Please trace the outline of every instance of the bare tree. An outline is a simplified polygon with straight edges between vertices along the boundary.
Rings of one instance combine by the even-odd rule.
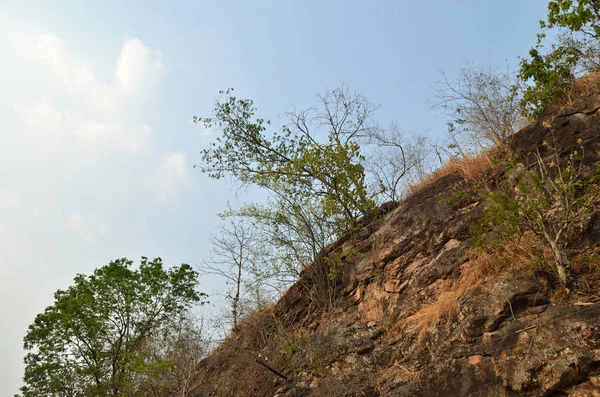
[[[187,310],[180,313],[180,317],[176,327],[165,330],[145,339],[143,343],[144,354],[156,364],[135,379],[138,386],[135,395],[154,396],[158,397],[167,395],[185,397],[190,396],[198,386],[197,380],[201,370],[199,365],[200,361],[209,355],[211,350],[211,341],[207,338],[204,317],[191,310]]]
[[[373,180],[373,189],[377,189],[377,194],[387,200],[396,201],[401,199],[409,184],[423,177],[426,173],[431,171],[431,151],[426,137],[417,135],[407,136],[399,127],[394,121],[388,128],[372,128],[363,132],[361,136],[361,143],[370,150],[366,158],[366,170]]]
[[[519,105],[520,101],[520,92],[516,75],[507,65],[505,70],[496,68],[489,63],[478,65],[468,64],[460,70],[458,78],[450,81],[444,72],[440,71],[442,78],[437,84],[437,91],[435,95],[435,101],[432,107],[442,109],[450,119],[450,125],[454,132],[464,133],[468,143],[477,146],[486,146],[503,142],[514,134],[522,121]]]
[[[172,394],[183,397],[189,396],[198,386],[195,382],[200,371],[199,364],[210,352],[210,343],[204,334],[205,330],[205,326],[203,318],[199,318],[187,312],[188,317],[182,317],[180,322],[177,339],[172,342],[170,356],[173,361],[173,366],[168,372],[163,382],[168,385]]]
[[[243,218],[250,222],[256,234],[260,236],[261,242],[256,248],[260,251],[262,256],[269,259],[265,261],[256,262],[257,266],[249,268],[256,286],[259,282],[269,289],[281,292],[299,279],[302,270],[311,264],[322,250],[339,236],[339,230],[334,220],[330,219],[324,211],[318,200],[311,200],[301,196],[291,196],[273,191],[266,205],[247,205],[238,210],[231,211],[226,215]]]
[[[257,267],[257,257],[255,249],[258,245],[257,233],[256,229],[244,223],[242,219],[232,219],[228,225],[221,225],[219,234],[211,234],[210,241],[213,245],[212,254],[209,258],[205,259],[199,267],[199,271],[203,274],[213,274],[224,278],[229,286],[226,298],[230,301],[232,330],[237,333],[240,316],[240,301],[244,284],[249,274],[248,269]]]

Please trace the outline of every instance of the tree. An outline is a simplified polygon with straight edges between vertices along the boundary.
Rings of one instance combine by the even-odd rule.
[[[399,201],[410,184],[421,178],[430,170],[432,163],[430,157],[431,151],[428,147],[428,139],[423,136],[417,136],[407,137],[400,129],[396,123],[392,123],[389,128],[373,128],[361,135],[361,144],[370,148],[371,152],[366,156],[365,170],[374,182],[371,188],[375,194],[389,201]]]
[[[507,66],[505,70],[498,69],[487,63],[487,65],[468,65],[460,69],[459,76],[456,80],[450,81],[442,71],[442,80],[437,83],[436,101],[432,107],[442,109],[450,119],[451,133],[460,133],[466,137],[469,144],[479,147],[502,143],[516,132],[521,121],[519,104],[520,100],[517,77]]]
[[[270,248],[264,255],[268,255],[268,260],[261,263],[268,264],[255,272],[256,276],[275,289],[281,291],[300,278],[301,272],[311,265],[319,253],[335,240],[337,236],[336,224],[329,219],[318,202],[307,200],[303,197],[289,196],[272,192],[266,205],[259,205],[255,204],[247,205],[238,210],[226,212],[226,215],[250,219],[254,228],[264,237],[263,245]]]
[[[199,386],[196,379],[202,371],[198,363],[209,355],[211,350],[211,342],[206,335],[206,331],[203,317],[191,312],[181,315],[175,331],[158,340],[154,340],[143,349],[148,361],[162,364],[154,367],[153,371],[143,375],[139,382],[139,395],[161,397],[167,395],[187,397]]]
[[[565,246],[569,236],[573,234],[575,226],[591,213],[594,204],[600,195],[597,183],[600,175],[598,173],[587,181],[582,180],[583,154],[582,146],[570,154],[566,160],[561,160],[556,149],[550,160],[544,160],[538,151],[533,165],[529,168],[522,164],[513,169],[515,185],[509,182],[502,188],[488,194],[488,221],[504,227],[503,233],[510,235],[531,233],[539,238],[551,249],[555,260],[554,267],[561,286],[568,287],[571,281],[569,260]],[[546,144],[549,150],[553,149]]]
[[[520,79],[529,84],[525,88],[521,104],[522,112],[529,117],[534,117],[540,115],[546,111],[548,105],[561,100],[565,97],[578,76],[600,68],[600,0],[557,0],[548,2],[548,12],[546,21],[540,21],[540,26],[544,31],[537,35],[537,44],[530,50],[528,58],[522,60],[519,75]],[[557,32],[557,39],[545,52],[543,43],[546,38],[546,31],[554,28]]]
[[[231,311],[231,330],[237,333],[239,320],[242,314],[240,305],[244,286],[249,280],[252,270],[261,267],[258,263],[261,257],[260,252],[261,248],[257,230],[239,219],[233,219],[229,225],[221,226],[219,234],[211,234],[210,241],[213,245],[212,255],[199,266],[200,272],[204,274],[214,274],[224,278],[229,287],[227,298],[230,303]],[[259,280],[254,280],[259,284]]]
[[[202,162],[199,168],[213,178],[233,177],[243,184],[251,184],[289,196],[302,197],[319,201],[327,216],[336,221],[340,232],[353,228],[360,216],[371,215],[377,207],[372,195],[368,194],[365,181],[364,158],[360,152],[359,137],[371,127],[370,123],[375,107],[363,97],[349,93],[345,86],[320,97],[321,108],[289,113],[290,123],[282,128],[281,132],[266,133],[270,122],[254,116],[256,111],[251,100],[234,98],[230,89],[221,93],[225,96],[224,100],[217,103],[214,118],[195,118],[195,122],[204,122],[207,127],[215,125],[221,129],[222,134],[211,147],[202,151]]]
[[[383,195],[395,199],[401,195],[403,185],[401,181],[415,170],[423,170],[424,157],[421,150],[407,151],[399,129],[383,130],[372,120],[376,107],[362,96],[352,93],[344,86],[320,96],[318,106],[304,111],[293,111],[287,114],[288,122],[280,131],[269,131],[270,122],[255,116],[256,110],[251,100],[234,98],[231,89],[220,93],[225,97],[218,102],[213,118],[195,118],[194,122],[202,122],[209,128],[216,125],[222,133],[211,146],[201,152],[202,161],[199,168],[213,178],[232,177],[243,186],[253,185],[266,189],[269,195],[266,205],[250,204],[236,210],[229,210],[225,215],[249,220],[262,240],[263,255],[269,258],[249,267],[253,279],[273,290],[282,290],[300,278],[301,272],[308,272],[306,287],[322,308],[332,302],[331,288],[337,281],[336,268],[340,266],[341,259],[331,261],[321,255],[331,243],[345,233],[358,227],[360,219],[370,219],[379,212],[377,202]],[[369,161],[361,151],[361,144],[372,148],[375,154]],[[226,271],[235,286],[242,282],[234,272]],[[375,186],[368,186],[367,179],[370,173],[375,181]],[[239,298],[234,292],[232,303],[239,303]],[[228,257],[228,262],[235,263],[235,258]],[[232,252],[231,247],[227,247],[224,252]]]
[[[24,338],[24,348],[29,351],[24,360],[26,365],[24,379],[23,396],[71,396],[135,394],[136,386],[134,382],[161,362],[147,361],[144,348],[155,339],[164,338],[175,330],[180,315],[194,303],[201,301],[206,295],[197,291],[197,273],[187,264],[165,270],[160,257],[150,261],[144,256],[138,269],[131,269],[133,262],[124,258],[112,261],[89,276],[77,275],[72,286],[64,290],[58,290],[54,295],[54,304],[46,308],[44,312],[37,315]]]

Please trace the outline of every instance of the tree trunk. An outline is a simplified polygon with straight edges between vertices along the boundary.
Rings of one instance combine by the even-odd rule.
[[[243,250],[243,246],[240,246],[239,251],[239,262],[237,263],[238,271],[236,281],[236,288],[235,295],[232,301],[232,324],[233,322],[232,330],[234,333],[238,331],[238,305],[240,297],[240,287],[242,279]]]
[[[549,241],[555,257],[555,265],[558,275],[561,286],[568,289],[569,285],[571,281],[570,276],[570,266],[567,255],[558,243],[553,241]]]

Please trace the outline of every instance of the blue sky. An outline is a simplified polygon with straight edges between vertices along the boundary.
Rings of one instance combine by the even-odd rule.
[[[453,76],[465,61],[515,62],[534,43],[539,21],[545,14],[546,0],[475,1],[458,0],[404,1],[272,1],[243,2],[73,1],[35,2],[23,1],[4,6],[0,19],[0,47],[4,56],[0,66],[0,116],[3,120],[0,177],[0,302],[0,395],[12,395],[22,382],[22,338],[35,315],[51,303],[54,290],[67,287],[76,273],[87,273],[117,257],[161,256],[168,264],[199,263],[210,249],[207,239],[219,222],[215,214],[237,199],[226,182],[210,180],[192,168],[200,151],[219,131],[208,131],[191,123],[191,116],[209,114],[219,89],[234,87],[239,95],[253,98],[262,116],[275,120],[293,104],[300,108],[315,105],[315,95],[346,81],[350,87],[382,106],[376,116],[382,123],[395,119],[404,130],[443,135],[445,121],[427,106],[440,68]],[[219,287],[213,279],[201,280],[205,292]]]

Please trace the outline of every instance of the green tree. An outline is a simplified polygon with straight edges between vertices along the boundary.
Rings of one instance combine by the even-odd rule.
[[[522,112],[529,117],[534,117],[543,113],[549,104],[562,99],[569,91],[576,78],[587,72],[600,69],[600,0],[557,0],[548,2],[548,12],[546,21],[540,21],[540,26],[544,31],[537,36],[536,46],[530,50],[529,57],[521,61],[519,77],[529,84],[525,87],[521,104]],[[556,30],[556,40],[546,49],[544,45],[546,31],[551,29]]]
[[[207,128],[217,126],[223,134],[207,149],[202,151],[202,162],[199,169],[216,179],[230,175],[243,184],[253,184],[287,196],[302,197],[319,201],[326,215],[337,222],[341,232],[353,227],[360,216],[370,215],[377,209],[373,194],[369,194],[365,182],[364,158],[360,151],[359,139],[371,126],[371,116],[376,108],[361,96],[351,94],[343,87],[320,97],[321,109],[290,113],[290,123],[278,131],[266,132],[270,122],[255,116],[256,110],[251,100],[234,98],[231,89],[221,92],[225,99],[217,103],[213,118],[195,118],[195,122],[204,122]]]
[[[175,332],[180,315],[194,303],[202,301],[205,294],[197,292],[197,273],[187,264],[165,270],[160,257],[150,261],[144,256],[138,269],[131,269],[133,262],[126,259],[118,259],[96,270],[91,276],[77,275],[72,286],[64,290],[59,290],[54,294],[55,302],[35,318],[24,338],[24,348],[29,351],[24,360],[26,365],[24,379],[23,396],[45,396],[136,395],[136,384],[161,363],[149,361],[145,349],[155,339],[165,338],[171,332]]]

